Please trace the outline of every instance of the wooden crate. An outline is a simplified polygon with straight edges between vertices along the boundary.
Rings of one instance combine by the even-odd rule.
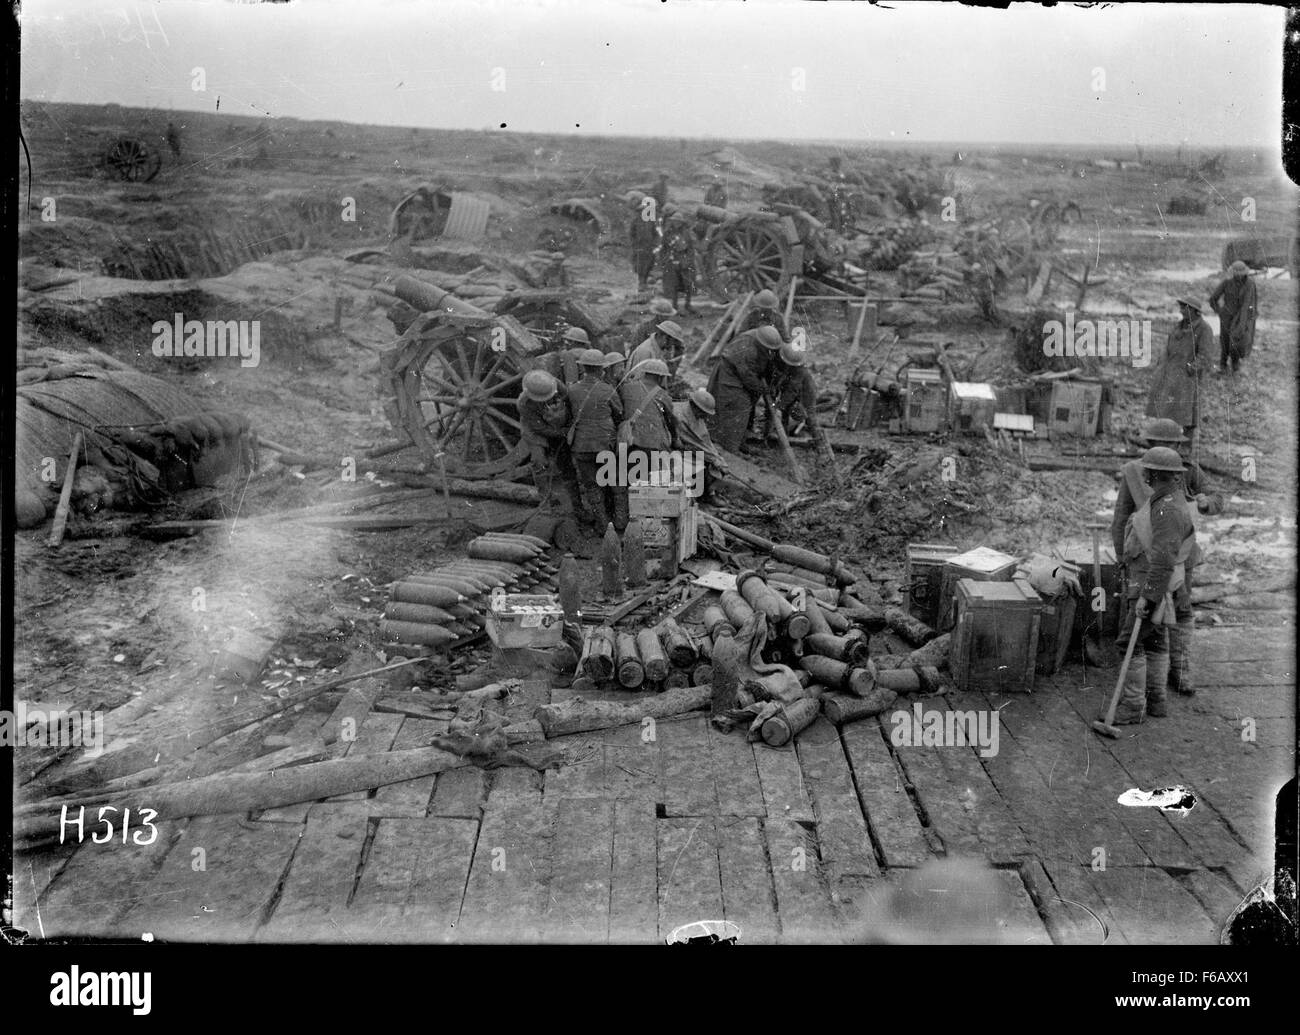
[[[1033,690],[1043,601],[1026,581],[1018,579],[1007,582],[981,582],[962,578],[957,584],[955,598],[955,626],[951,642],[950,667],[957,689],[961,691],[1028,692]]]
[[[935,627],[938,632],[951,631],[955,622],[955,593],[958,580],[969,579],[980,581],[1010,581],[1019,563],[1019,558],[985,547],[980,547],[950,557],[945,561],[940,593],[938,616]]]
[[[1078,601],[1071,593],[1062,593],[1052,598],[1044,600],[1040,624],[1036,668],[1037,674],[1050,675],[1058,671],[1064,662],[1071,643]]]
[[[916,543],[907,545],[907,610],[914,617],[933,628],[938,622],[945,561],[960,552],[958,547],[941,544]]]
[[[901,426],[905,432],[925,434],[932,433],[945,429],[947,424],[947,391],[938,370],[908,368],[904,373],[904,388],[906,399]]]

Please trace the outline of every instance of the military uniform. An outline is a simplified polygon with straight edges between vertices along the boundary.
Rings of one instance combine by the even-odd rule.
[[[624,380],[638,376],[645,363],[652,359],[662,360],[668,367],[672,375],[668,385],[668,394],[675,400],[685,398],[689,391],[689,386],[680,377],[678,373],[683,353],[675,342],[669,342],[665,349],[653,332],[641,342],[628,356]]]
[[[789,342],[791,338],[789,327],[780,311],[753,307],[742,321],[737,335],[767,325],[775,327],[781,336],[782,342]]]
[[[736,452],[744,441],[752,420],[755,406],[768,390],[775,354],[759,342],[754,331],[749,331],[736,337],[725,347],[708,383],[708,390],[715,400],[717,413],[710,425],[714,440],[720,449]]]
[[[1186,572],[1185,582],[1189,591],[1184,602],[1175,610],[1176,624],[1170,631],[1170,666],[1169,685],[1178,692],[1193,693],[1190,669],[1191,642],[1194,628],[1194,614],[1189,593],[1193,583],[1193,569],[1200,559],[1199,547],[1195,547],[1185,564]],[[1124,558],[1124,542],[1129,520],[1139,507],[1150,499],[1151,490],[1145,483],[1141,461],[1132,459],[1123,465],[1112,525],[1112,542],[1117,560]],[[1199,465],[1188,461],[1183,477],[1189,506],[1196,506],[1200,513],[1215,515],[1223,512],[1224,502],[1222,492],[1209,490]],[[1204,504],[1196,505],[1195,498],[1198,494],[1206,497]]]
[[[612,493],[597,482],[601,454],[613,452],[617,427],[623,418],[623,408],[617,392],[597,371],[585,372],[582,379],[568,388],[568,402],[572,417],[570,445],[574,461],[581,503],[580,517],[597,530],[603,530],[609,521],[612,510],[615,514],[617,528],[618,508]]]
[[[522,443],[529,448],[531,466],[534,482],[545,503],[558,496],[563,509],[572,510],[579,493],[567,436],[571,415],[567,395],[560,390],[551,400],[540,402],[523,393],[517,398]]]
[[[632,252],[632,264],[638,279],[638,289],[645,290],[655,262],[655,254],[659,244],[659,229],[656,221],[643,219],[639,211],[630,223],[629,234]]]
[[[1145,713],[1164,715],[1170,662],[1168,627],[1175,620],[1169,609],[1190,611],[1190,592],[1186,579],[1186,566],[1196,560],[1195,524],[1183,491],[1172,491],[1149,499],[1139,506],[1127,523],[1123,555],[1128,571],[1126,594],[1130,606],[1118,640],[1126,647],[1137,619],[1136,605],[1139,598],[1150,602],[1152,615],[1143,620],[1116,713],[1116,723],[1140,722]],[[1150,619],[1163,601],[1166,607],[1157,624]]]
[[[1147,417],[1172,419],[1186,430],[1196,427],[1199,422],[1199,381],[1212,350],[1213,335],[1207,323],[1197,314],[1189,322],[1180,322],[1168,336],[1164,359],[1157,368],[1146,408]]]
[[[683,451],[702,454],[704,458],[703,480],[700,484],[701,494],[707,496],[714,482],[728,473],[729,467],[712,440],[705,415],[687,400],[673,403],[673,410],[676,420],[679,446]]]
[[[1257,309],[1257,286],[1249,276],[1241,277],[1230,276],[1222,280],[1208,300],[1220,317],[1221,369],[1236,372],[1241,360],[1248,357],[1253,347]]]
[[[817,389],[814,379],[806,367],[795,366],[779,361],[774,364],[773,385],[778,415],[787,415],[792,424],[804,420],[815,437],[824,434],[816,420]]]
[[[663,277],[663,293],[676,307],[679,295],[685,295],[684,310],[689,312],[692,298],[695,292],[696,261],[694,236],[689,226],[677,222],[669,225],[665,231],[661,249]]]

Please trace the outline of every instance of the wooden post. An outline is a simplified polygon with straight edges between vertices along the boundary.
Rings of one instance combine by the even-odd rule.
[[[777,410],[771,399],[765,396],[764,403],[768,420],[774,425],[778,439],[791,471],[792,480],[801,487],[805,484],[805,480],[786,433],[781,415]]]
[[[787,328],[791,318],[796,291],[800,279],[798,275],[793,275],[791,282],[784,314],[784,318]]]
[[[877,304],[868,302],[864,294],[862,301],[862,307],[855,329],[848,356],[852,358],[859,348],[867,322],[868,314],[870,317],[871,337],[874,341],[877,325],[878,311]]]
[[[60,497],[54,517],[53,526],[46,544],[51,547],[58,547],[63,540],[70,508],[70,503],[78,457],[83,445],[83,433],[79,430],[74,437]]]
[[[691,357],[691,364],[698,367],[706,357],[711,354],[711,348],[715,342],[717,336],[725,325],[734,317],[735,309],[738,304],[738,300],[734,300],[728,304],[721,317]]]
[[[751,308],[754,292],[749,292],[740,304],[725,334],[715,341],[710,352],[710,358],[718,354],[721,350],[735,335],[741,323]]]
[[[1089,284],[1090,270],[1090,266],[1085,262],[1079,284],[1075,302],[1075,308],[1076,312],[1082,312]]]

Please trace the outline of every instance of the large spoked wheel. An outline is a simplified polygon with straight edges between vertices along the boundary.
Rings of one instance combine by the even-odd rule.
[[[524,373],[533,365],[502,339],[494,321],[480,321],[477,327],[431,326],[427,315],[408,327],[405,367],[396,378],[400,420],[421,452],[431,459],[442,452],[448,472],[466,478],[489,478],[515,474],[527,461],[528,450],[520,441],[521,430],[516,403]]]
[[[149,182],[157,175],[161,165],[161,155],[137,138],[121,138],[111,144],[105,154],[105,162],[109,169],[122,179],[131,182]]]
[[[712,236],[705,256],[711,289],[722,300],[729,300],[767,288],[779,292],[798,270],[802,258],[797,233],[792,240],[788,221],[743,221],[719,227]]]
[[[571,327],[579,327],[586,331],[592,343],[596,343],[600,335],[600,329],[592,318],[569,300],[561,297],[508,298],[496,309],[497,314],[511,316],[536,337],[546,351],[561,347],[563,332]]]
[[[1026,220],[1014,217],[999,228],[999,238],[1005,253],[1005,275],[1012,281],[1019,277],[1032,278],[1036,272],[1035,255],[1035,239],[1033,230]]]

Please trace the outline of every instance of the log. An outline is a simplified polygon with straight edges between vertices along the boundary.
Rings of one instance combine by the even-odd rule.
[[[669,661],[654,630],[649,628],[643,628],[636,633],[635,638],[636,646],[646,678],[655,682],[661,682],[667,675],[670,669]]]
[[[70,510],[74,479],[78,458],[83,446],[83,431],[77,431],[74,436],[60,496],[55,512],[52,529],[47,540],[47,546],[56,547],[60,545],[64,537]]]
[[[589,639],[584,667],[584,673],[597,682],[604,682],[614,677],[615,636],[613,630],[607,626],[600,626],[593,629]]]
[[[774,544],[770,554],[777,560],[822,574],[834,576],[841,585],[852,585],[857,579],[842,562],[833,562],[831,557],[788,544]]]
[[[616,636],[615,663],[618,682],[627,689],[635,689],[645,681],[645,672],[637,651],[637,642],[631,633],[619,632]]]
[[[711,604],[705,607],[702,618],[705,629],[709,637],[715,637],[721,635],[735,636],[736,628],[728,619],[726,612],[718,604]]]
[[[766,552],[771,553],[776,544],[755,534],[711,514],[702,516],[724,532],[748,544]]]
[[[920,647],[936,637],[936,631],[899,608],[890,607],[885,609],[884,616],[886,625],[913,646]]]
[[[877,715],[891,706],[897,699],[897,694],[892,690],[878,686],[862,698],[840,694],[826,694],[821,701],[822,712],[830,722],[836,726]]]
[[[781,711],[764,722],[761,728],[762,739],[770,746],[779,747],[789,743],[795,735],[810,725],[816,718],[820,710],[820,704],[817,700],[804,698],[785,706]]]
[[[673,618],[667,617],[659,624],[658,631],[661,642],[669,660],[676,668],[691,668],[697,660],[697,651],[689,636]]]
[[[114,798],[113,804],[120,809],[129,808],[137,814],[145,807],[154,811],[159,821],[193,816],[246,813],[325,798],[411,780],[467,765],[459,756],[434,748],[421,748],[311,763],[270,773],[218,775],[124,792]],[[58,836],[62,809],[49,809],[46,803],[38,803],[15,812],[14,837],[24,842]]]
[[[869,655],[867,644],[861,637],[838,636],[831,634],[818,634],[814,633],[803,638],[804,647],[807,652],[858,666],[865,664]]]
[[[806,484],[806,479],[792,448],[784,426],[784,421],[771,399],[765,396],[764,404],[770,425],[774,427],[776,435],[789,467],[792,480],[801,487]],[[809,419],[816,419],[811,414]]]
[[[540,723],[548,738],[641,723],[644,718],[660,719],[688,713],[708,707],[712,696],[712,688],[706,685],[666,691],[653,697],[648,695],[630,704],[621,705],[610,702],[572,699],[560,703],[540,706],[534,716]]]

